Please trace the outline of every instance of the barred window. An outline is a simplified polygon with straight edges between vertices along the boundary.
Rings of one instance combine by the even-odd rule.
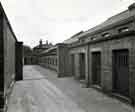
[[[121,32],[125,32],[129,31],[129,28],[128,27],[125,27],[121,28],[117,31]]]
[[[110,35],[110,33],[105,33],[101,35],[104,37],[109,37]]]

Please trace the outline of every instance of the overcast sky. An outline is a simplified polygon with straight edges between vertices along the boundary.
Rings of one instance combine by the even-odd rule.
[[[135,0],[1,0],[2,3],[13,29],[19,41],[23,41],[25,45],[29,45],[32,47],[38,44],[39,40],[42,39],[44,41],[48,40],[54,44],[60,42],[64,41],[65,39],[69,38],[76,33],[82,30],[87,30],[94,26],[99,24],[105,20],[109,17],[114,15],[122,11],[127,9],[127,8],[131,3],[135,2]]]

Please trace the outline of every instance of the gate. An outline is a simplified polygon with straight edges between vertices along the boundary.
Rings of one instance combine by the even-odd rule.
[[[116,50],[118,51],[113,51],[113,61],[112,59],[113,65],[113,87],[114,91],[122,95],[127,96],[129,95],[129,82],[128,69],[129,71],[128,66],[128,56],[129,58],[128,53],[129,55],[128,50]]]
[[[92,55],[92,78],[93,84],[95,84],[100,85],[101,81],[101,53],[99,52],[93,52]]]

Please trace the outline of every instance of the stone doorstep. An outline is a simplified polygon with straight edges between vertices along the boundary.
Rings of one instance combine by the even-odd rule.
[[[133,100],[130,98],[117,93],[113,93],[111,94],[113,98],[114,97],[125,103],[132,105],[131,106],[135,105],[133,104]]]
[[[89,87],[92,88],[108,96],[112,98],[114,98],[124,103],[128,104],[133,107],[134,105],[133,100],[130,98],[124,96],[117,93],[112,92],[114,93],[103,90],[103,88],[101,86],[97,85],[93,85]]]

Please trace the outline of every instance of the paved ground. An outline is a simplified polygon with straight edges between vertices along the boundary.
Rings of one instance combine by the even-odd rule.
[[[44,68],[37,66],[25,66],[24,69],[24,80],[16,83],[14,87],[13,92],[10,99],[9,105],[8,112],[133,112],[132,107],[119,101],[115,99],[113,99],[91,88],[83,88],[80,82],[77,81],[72,78],[74,77],[66,78],[57,78],[57,74],[54,72]]]

